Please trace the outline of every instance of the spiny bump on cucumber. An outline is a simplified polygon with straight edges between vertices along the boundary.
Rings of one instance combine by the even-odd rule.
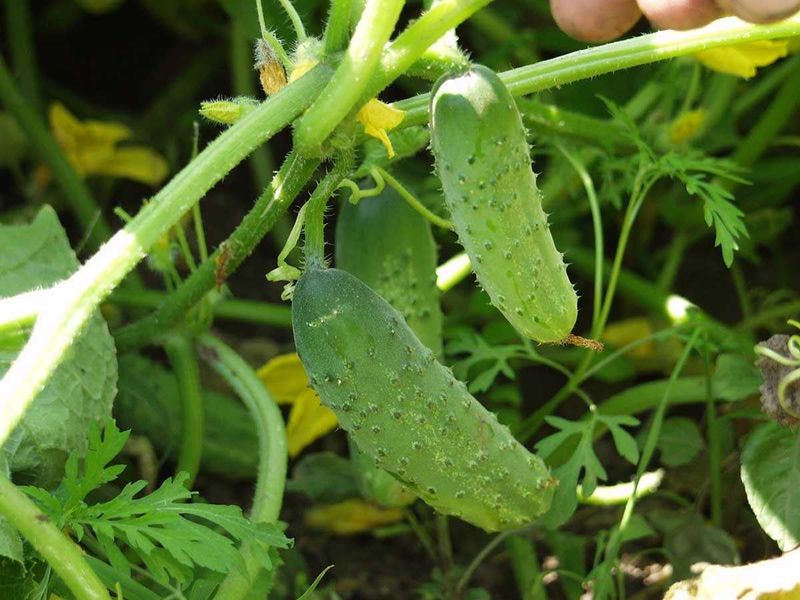
[[[358,447],[437,510],[460,517],[491,532],[526,526],[548,509],[556,483],[541,459],[527,451],[495,417],[467,392],[465,385],[454,378],[451,370],[436,361],[431,351],[421,344],[399,313],[366,285],[346,272],[335,269],[308,270],[298,282],[292,307],[296,347],[313,384],[324,404],[331,407]],[[343,363],[351,359],[353,371],[345,375]],[[344,401],[351,402],[351,410],[340,410]]]
[[[470,257],[477,277],[493,303],[521,333],[539,342],[557,342],[570,334],[577,318],[577,295],[567,275],[562,255],[556,250],[531,166],[529,149],[520,115],[509,92],[496,74],[482,65],[475,65],[467,71],[443,77],[433,88],[431,104],[431,145],[453,224],[461,243]]]

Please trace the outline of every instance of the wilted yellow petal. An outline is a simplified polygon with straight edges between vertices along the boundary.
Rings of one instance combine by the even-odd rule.
[[[321,404],[319,397],[313,389],[305,389],[295,400],[292,406],[286,431],[288,451],[291,457],[295,457],[304,448],[334,429],[338,424],[335,414],[329,409]]]
[[[333,505],[315,507],[306,512],[305,519],[308,526],[338,535],[352,535],[368,531],[375,528],[395,523],[404,519],[404,510],[397,508],[382,508],[361,499],[350,499]]]
[[[307,390],[309,384],[307,376],[299,357],[295,352],[274,357],[258,370],[257,374],[278,404],[292,404],[298,396]]]
[[[150,185],[156,185],[163,181],[168,172],[168,166],[166,160],[158,153],[144,146],[127,146],[115,150],[112,156],[95,170],[95,174],[117,177],[122,177]]]
[[[367,134],[380,140],[385,147],[389,158],[394,157],[395,153],[387,133],[399,125],[404,120],[404,112],[394,108],[378,100],[373,98],[366,103],[358,112],[356,118],[364,127],[364,129]]]
[[[755,76],[758,68],[769,65],[788,54],[788,42],[784,40],[765,40],[732,46],[711,49],[695,54],[695,58],[709,68],[724,73],[736,75],[746,79]]]
[[[647,319],[643,317],[635,317],[614,322],[607,325],[601,337],[603,341],[613,346],[618,349],[637,340],[652,334],[654,330],[651,322]],[[652,357],[656,351],[655,342],[649,342],[640,345],[632,349],[627,355],[633,358],[645,358]]]
[[[132,133],[128,127],[120,123],[91,120],[87,120],[82,125],[82,134],[84,143],[91,144],[108,144],[113,145],[131,137]]]
[[[127,178],[147,184],[158,184],[166,177],[168,169],[167,164],[161,155],[150,149],[142,146],[116,147],[119,142],[131,137],[131,129],[120,123],[89,120],[82,122],[73,115],[60,103],[53,103],[49,109],[49,119],[55,138],[72,165],[82,176],[97,175],[104,175]]]
[[[54,103],[49,106],[48,116],[53,133],[55,138],[62,147],[73,144],[75,139],[79,136],[81,128],[81,122],[60,103]]]
[[[678,116],[670,125],[668,131],[669,143],[677,145],[683,144],[695,138],[701,132],[706,118],[707,112],[704,108],[685,112]]]

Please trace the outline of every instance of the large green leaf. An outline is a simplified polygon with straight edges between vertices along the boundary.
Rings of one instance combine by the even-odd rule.
[[[133,430],[136,434],[146,436],[164,459],[175,459],[180,445],[183,418],[176,376],[156,362],[137,354],[124,354],[119,357],[119,392],[114,405],[114,415],[120,427]],[[254,424],[246,409],[236,398],[204,388],[202,392],[206,420],[203,441],[202,471],[232,479],[255,479],[258,467],[258,439]]]
[[[54,485],[60,480],[65,459],[71,452],[82,456],[87,446],[87,428],[90,423],[109,417],[116,390],[117,367],[114,343],[101,316],[98,311],[92,316],[82,334],[76,338],[67,356],[38,395],[19,426],[15,429],[2,449],[15,480],[34,483],[42,487]],[[0,297],[10,296],[37,288],[48,287],[67,277],[78,268],[79,264],[53,209],[44,206],[30,225],[0,226]],[[7,349],[0,349],[0,377],[5,374],[18,353]]]
[[[771,422],[760,426],[747,438],[742,455],[741,477],[744,484],[749,503],[760,525],[768,535],[774,539],[783,551],[788,551],[800,544],[800,472],[800,436],[797,431]]]

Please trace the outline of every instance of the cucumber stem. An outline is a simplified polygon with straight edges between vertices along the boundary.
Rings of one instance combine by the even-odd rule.
[[[265,326],[291,327],[291,312],[289,307],[260,301],[236,298],[217,300],[211,307],[214,317],[222,319]],[[156,309],[168,300],[168,295],[160,291],[143,289],[139,290],[128,290],[116,289],[106,301],[112,304],[128,308]],[[1,307],[0,314],[4,314]]]
[[[370,98],[361,98],[380,59],[382,50],[393,32],[405,0],[367,0],[363,13],[356,27],[347,49],[330,81],[305,114],[297,123],[294,137],[295,147],[302,155],[319,156],[322,144],[347,115]]]
[[[228,248],[227,272],[231,273],[252,251],[258,243],[285,211],[309,180],[318,165],[318,161],[300,158],[296,153],[290,153],[281,168],[236,229],[218,249],[154,312],[146,317],[115,332],[115,339],[118,349],[130,350],[152,343],[163,333],[165,328],[175,323],[210,290],[216,286],[216,260],[220,253],[220,248]]]
[[[336,159],[333,167],[320,182],[312,194],[307,204],[307,213],[305,229],[305,255],[307,268],[321,268],[325,267],[324,232],[324,214],[329,199],[352,169],[354,158],[353,152],[348,150],[339,154]]]
[[[107,589],[84,559],[82,549],[68,537],[37,507],[35,503],[6,477],[0,473],[0,514],[25,537],[31,545],[53,569],[78,600],[111,600]]]
[[[326,55],[331,55],[342,50],[346,47],[350,34],[350,24],[352,0],[331,0],[329,15],[324,34],[324,50]]]
[[[175,334],[166,338],[164,346],[177,381],[179,398],[182,411],[182,434],[176,469],[176,473],[186,472],[189,476],[185,483],[187,489],[192,489],[202,459],[205,422],[205,413],[196,354],[188,337],[184,334]]]
[[[288,457],[285,427],[280,409],[266,388],[250,366],[234,351],[218,339],[210,335],[203,335],[198,339],[200,354],[237,394],[250,412],[258,433],[259,445],[259,467],[250,519],[255,522],[275,523],[279,517],[285,485]],[[245,541],[240,548],[246,567],[247,577],[238,570],[230,572],[217,591],[215,600],[238,600],[246,597],[260,570],[260,561],[255,555],[257,549]]]
[[[548,89],[556,88],[580,80],[624,69],[697,53],[704,50],[761,40],[785,38],[800,35],[800,14],[770,25],[752,25],[734,17],[720,19],[705,27],[687,31],[662,31],[585,49],[552,59],[500,73],[500,77],[514,96],[521,96]],[[430,94],[426,93],[393,104],[394,107],[407,113],[400,127],[423,124],[427,121]]]
[[[291,60],[289,58],[280,41],[274,33],[266,28],[263,12],[262,0],[256,0],[256,6],[260,29],[262,38],[273,51],[279,59],[286,70],[290,70],[292,66]]]
[[[51,295],[53,310],[40,314],[27,343],[0,382],[0,446],[4,443],[21,420],[38,392],[64,357],[70,345],[99,305],[145,255],[148,250],[215,184],[254,149],[284,127],[300,113],[327,78],[325,66],[319,66],[273,96],[219,136],[150,201],[131,222],[118,232],[79,270],[55,288],[59,293]],[[269,191],[246,217],[234,233],[238,240],[232,246],[230,264],[237,266],[271,227],[297,192],[316,165],[300,159],[290,160],[290,164],[297,165],[297,175],[286,181],[279,179],[274,190]],[[171,298],[187,304],[170,304],[173,318],[166,323],[173,324],[215,284],[215,264],[211,258],[194,272]],[[147,336],[164,334],[165,323],[155,318],[146,330]],[[3,89],[3,68],[0,68],[0,97]]]
[[[383,179],[393,189],[416,211],[433,224],[441,228],[453,231],[453,226],[451,222],[436,215],[426,207],[409,191],[395,178],[383,168],[376,166],[371,170],[376,180]]]

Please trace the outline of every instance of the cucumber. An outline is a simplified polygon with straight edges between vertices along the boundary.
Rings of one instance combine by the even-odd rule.
[[[435,278],[437,252],[429,222],[405,203],[395,191],[387,187],[382,193],[373,198],[363,200],[356,205],[345,203],[338,215],[336,231],[336,266],[354,275],[374,290],[400,312],[421,342],[438,356],[442,356],[442,315]],[[361,493],[364,497],[384,506],[403,506],[412,503],[415,497],[402,483],[385,471],[375,466],[373,460],[359,450],[357,444],[350,439],[350,452]]]
[[[339,269],[311,269],[304,272],[294,291],[292,318],[296,347],[311,382],[324,404],[330,407],[358,447],[435,509],[461,518],[490,532],[528,525],[549,508],[556,482],[541,459],[530,453],[467,390],[417,338],[396,309],[354,276]]]
[[[485,66],[473,65],[468,71],[441,78],[434,87],[431,98],[431,145],[451,218],[460,242],[470,258],[477,278],[494,304],[514,327],[527,337],[540,342],[559,342],[570,334],[577,318],[577,295],[567,275],[563,256],[556,249],[541,202],[522,120],[511,95],[497,75]]]
[[[354,275],[374,290],[399,311],[422,342],[438,356],[442,356],[442,314],[436,280],[437,252],[429,222],[404,202],[397,192],[387,187],[379,196],[362,200],[356,206],[345,202],[337,219],[335,255],[336,266]]]

